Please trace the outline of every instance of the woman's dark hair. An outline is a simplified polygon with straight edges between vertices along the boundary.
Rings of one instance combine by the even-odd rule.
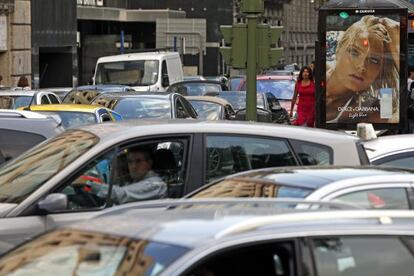
[[[302,81],[303,79],[303,72],[306,70],[308,70],[309,74],[309,78],[312,82],[313,81],[313,77],[312,70],[311,68],[307,66],[303,66],[300,71],[298,78],[298,81]]]
[[[29,86],[29,84],[28,80],[25,76],[21,76],[18,81],[17,86],[20,87],[25,87]]]

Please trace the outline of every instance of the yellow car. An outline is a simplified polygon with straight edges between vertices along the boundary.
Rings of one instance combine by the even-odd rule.
[[[67,128],[90,124],[101,123],[111,121],[117,121],[122,120],[122,116],[112,110],[101,106],[93,105],[69,104],[50,104],[46,105],[34,105],[18,108],[24,110],[28,110],[59,117],[61,121],[63,127]]]

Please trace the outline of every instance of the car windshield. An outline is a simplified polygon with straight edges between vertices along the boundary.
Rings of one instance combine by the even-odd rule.
[[[200,83],[187,83],[184,85],[187,89],[187,95],[190,96],[201,96],[208,92],[218,92],[222,91],[221,87],[222,86],[218,84]]]
[[[189,251],[190,248],[164,243],[141,239],[136,239],[108,234],[77,230],[67,230],[63,229],[49,233],[8,253],[0,259],[0,275],[111,275],[158,275],[176,260]]]
[[[234,93],[221,93],[220,92],[219,97],[226,99],[233,106],[234,110],[239,110],[245,108],[246,108],[246,93],[240,92],[236,92]],[[257,107],[261,108],[265,108],[264,100],[262,94],[257,94]]]
[[[1,96],[0,97],[0,109],[17,109],[17,108],[26,106],[30,105],[31,101],[33,97],[31,96],[17,96],[3,95]]]
[[[70,130],[53,138],[26,152],[22,155],[0,167],[0,203],[20,203],[47,181],[73,161],[79,158],[99,141],[99,138],[92,133],[80,130]]]
[[[232,90],[237,90],[239,88],[240,84],[244,78],[245,77],[234,77],[230,79],[229,84],[229,89]]]
[[[159,60],[134,60],[130,61],[124,61],[101,63],[98,64],[95,79],[95,84],[118,84],[132,86],[143,86],[152,85],[156,83],[158,79],[159,65]]]
[[[84,125],[93,124],[97,123],[96,117],[94,113],[85,112],[65,111],[42,111],[38,112],[47,115],[53,115],[57,114],[60,117],[62,125],[65,128],[76,127]]]
[[[215,103],[203,101],[191,100],[190,102],[196,111],[198,115],[197,117],[198,119],[211,120],[219,120],[221,119],[222,109],[221,105]]]
[[[169,99],[158,99],[150,98],[139,97],[135,98],[128,98],[119,100],[113,110],[121,115],[123,119],[151,118],[166,119],[171,119],[171,104]]]
[[[101,94],[101,91],[92,89],[90,90],[73,90],[66,95],[62,102],[62,103],[71,104],[90,104],[94,98]]]
[[[211,198],[235,197],[252,198],[304,198],[314,191],[312,189],[296,186],[290,186],[277,183],[266,183],[262,181],[241,180],[225,179],[198,192],[191,196],[193,198]]]
[[[292,80],[257,80],[257,91],[262,92],[269,92],[273,94],[277,99],[284,100],[291,100],[293,97],[295,82]]]

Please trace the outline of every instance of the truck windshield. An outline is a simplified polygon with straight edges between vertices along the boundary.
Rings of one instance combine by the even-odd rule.
[[[159,64],[159,60],[135,60],[131,61],[119,61],[115,62],[99,63],[97,67],[95,78],[95,84],[116,84],[132,86],[146,86],[155,84],[158,80]]]

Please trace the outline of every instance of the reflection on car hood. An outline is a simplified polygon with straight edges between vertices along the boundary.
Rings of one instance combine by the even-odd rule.
[[[4,217],[17,206],[17,204],[13,204],[1,203],[0,206],[0,217]]]

